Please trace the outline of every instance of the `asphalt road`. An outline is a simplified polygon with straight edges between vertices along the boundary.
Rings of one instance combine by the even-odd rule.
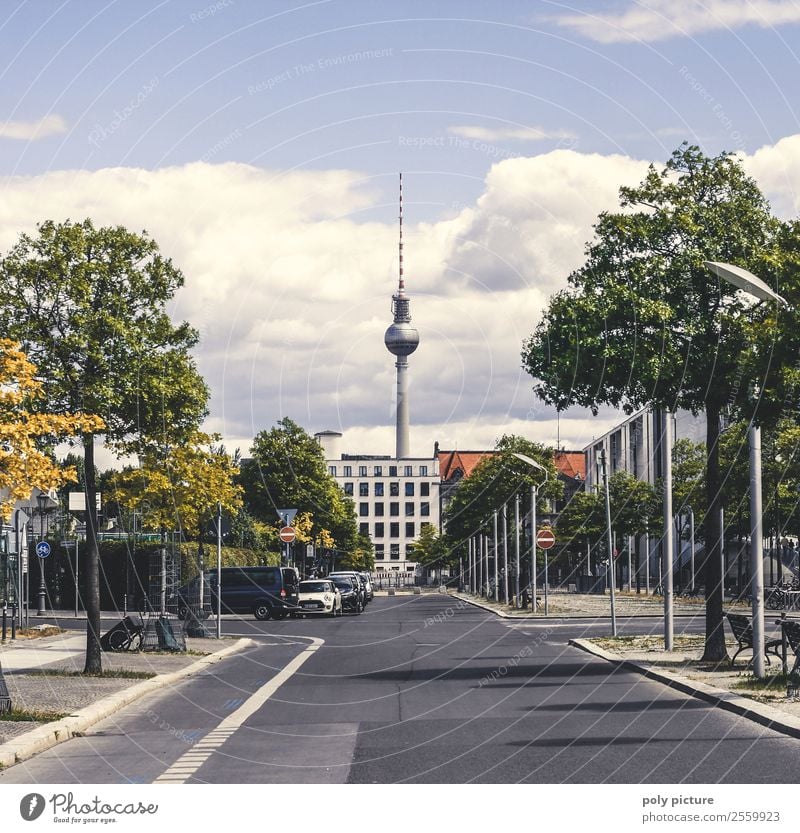
[[[797,765],[800,742],[766,729],[567,646],[569,637],[608,632],[608,622],[551,621],[533,624],[511,623],[453,599],[436,594],[376,598],[362,616],[258,623],[251,619],[226,619],[225,632],[252,635],[258,645],[169,690],[142,700],[87,733],[0,774],[0,783],[135,783],[163,781],[198,783],[463,783],[468,782],[531,783],[771,783],[800,781]],[[659,620],[620,620],[620,633],[660,631]],[[676,630],[700,631],[702,620],[676,621]]]

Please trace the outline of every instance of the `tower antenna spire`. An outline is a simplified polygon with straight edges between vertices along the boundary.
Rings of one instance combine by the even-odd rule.
[[[403,255],[403,202],[402,179],[402,171],[399,174],[399,292],[403,294],[404,290]]]

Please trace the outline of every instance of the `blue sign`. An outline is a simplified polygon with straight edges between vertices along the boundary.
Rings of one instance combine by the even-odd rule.
[[[36,553],[39,558],[45,558],[49,556],[51,551],[50,545],[46,541],[42,541],[37,544],[36,549]]]

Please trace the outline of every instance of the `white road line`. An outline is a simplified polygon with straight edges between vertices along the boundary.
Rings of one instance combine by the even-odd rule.
[[[275,693],[324,643],[323,639],[315,637],[303,637],[312,640],[312,644],[294,658],[278,673],[252,695],[238,708],[188,750],[152,783],[183,783],[195,774],[209,756],[223,745],[227,739]]]

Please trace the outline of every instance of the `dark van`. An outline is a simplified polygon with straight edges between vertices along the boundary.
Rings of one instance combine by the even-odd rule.
[[[222,587],[221,601],[222,614],[253,614],[257,620],[280,619],[297,609],[299,598],[299,573],[294,567],[225,567],[221,569]],[[185,618],[189,604],[199,604],[199,576],[178,589],[178,617]],[[212,569],[204,572],[205,592],[205,612],[215,614],[217,609],[217,571]]]

